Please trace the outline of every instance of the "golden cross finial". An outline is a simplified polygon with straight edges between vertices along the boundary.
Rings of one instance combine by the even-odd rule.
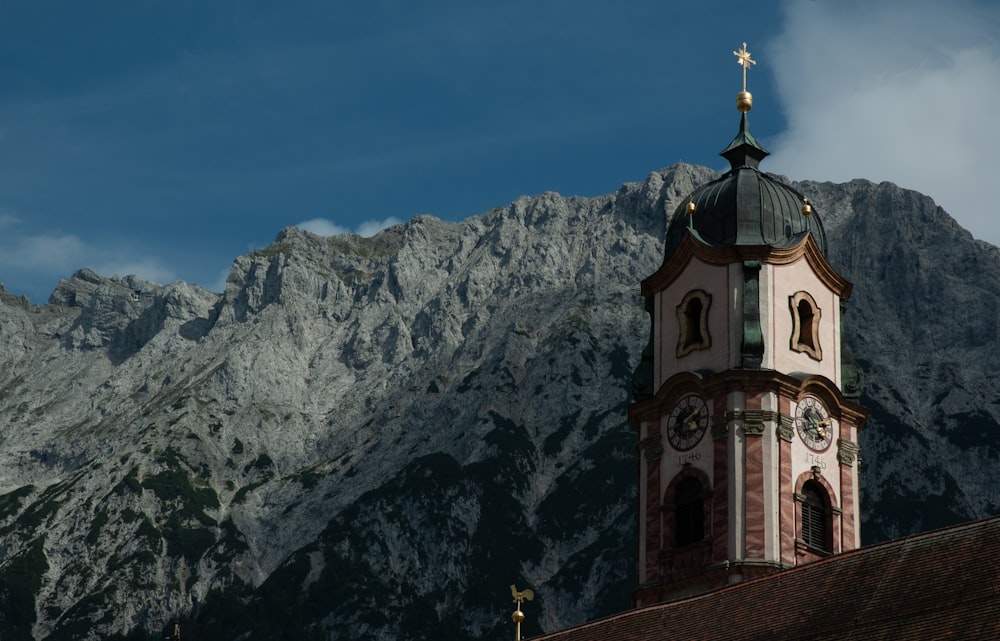
[[[732,52],[737,58],[738,64],[740,64],[743,69],[743,91],[746,92],[747,80],[747,71],[751,65],[755,65],[756,61],[752,60],[750,52],[747,50],[745,41],[742,45],[741,50]]]

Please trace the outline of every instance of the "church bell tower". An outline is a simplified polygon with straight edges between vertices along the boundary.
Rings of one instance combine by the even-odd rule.
[[[857,434],[868,414],[856,402],[860,394],[860,375],[841,339],[841,314],[852,287],[826,260],[827,242],[819,214],[804,195],[760,171],[759,164],[768,154],[750,133],[747,116],[753,100],[746,88],[746,71],[755,63],[745,45],[734,53],[743,70],[743,89],[736,98],[741,120],[736,138],[721,152],[732,168],[722,177],[695,190],[674,214],[667,228],[664,264],[641,284],[651,322],[650,342],[633,379],[634,401],[627,415],[638,435],[638,587],[632,598],[635,607],[674,600],[860,547]]]

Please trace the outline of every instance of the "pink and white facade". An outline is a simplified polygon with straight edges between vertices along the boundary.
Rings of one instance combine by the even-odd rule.
[[[841,311],[852,286],[836,273],[824,257],[825,235],[810,206],[790,188],[767,201],[768,192],[785,187],[756,171],[756,159],[744,160],[713,186],[693,193],[686,210],[679,208],[668,234],[668,256],[659,270],[641,283],[652,318],[650,380],[628,412],[638,438],[638,588],[632,597],[635,607],[672,600],[860,547],[857,434],[867,414],[843,389],[856,385],[857,371],[842,352]],[[718,229],[730,217],[765,228],[772,220],[798,215],[777,240],[762,235],[760,242],[730,235],[720,243]],[[748,190],[757,200],[748,212],[744,206]]]

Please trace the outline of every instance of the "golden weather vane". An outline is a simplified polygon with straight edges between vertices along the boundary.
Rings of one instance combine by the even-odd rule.
[[[525,616],[521,609],[521,604],[523,600],[531,601],[534,597],[534,592],[530,589],[526,589],[522,591],[518,591],[513,583],[510,587],[514,602],[516,605],[516,609],[512,616],[512,620],[516,623],[515,641],[521,641],[521,636],[520,623],[524,620]]]
[[[742,67],[742,74],[743,86],[742,91],[737,94],[737,109],[743,113],[749,111],[752,106],[752,94],[747,91],[747,71],[751,66],[756,64],[756,61],[751,59],[751,54],[747,49],[746,43],[744,42],[741,49],[733,52],[737,59],[738,64]]]

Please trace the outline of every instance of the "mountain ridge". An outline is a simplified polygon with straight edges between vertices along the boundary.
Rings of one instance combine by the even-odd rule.
[[[554,629],[625,608],[634,582],[634,437],[625,420],[629,380],[649,333],[638,285],[663,259],[663,235],[673,211],[694,188],[719,174],[679,163],[604,196],[583,199],[544,192],[456,223],[421,215],[370,238],[348,235],[323,238],[295,228],[283,229],[269,247],[236,257],[221,295],[181,282],[164,285],[79,271],[58,285],[45,307],[0,295],[0,529],[0,595],[8,598],[0,633],[9,638],[155,637],[163,624],[182,617],[190,638],[411,638],[501,638],[508,633],[508,584],[531,585],[538,595],[525,634]],[[1000,511],[1000,485],[988,472],[1000,468],[1000,388],[994,346],[1000,327],[1000,252],[962,229],[926,195],[857,179],[846,184],[797,182],[826,224],[833,266],[856,285],[843,318],[845,335],[866,375],[865,397],[872,416],[862,434],[863,535],[878,540]]]

